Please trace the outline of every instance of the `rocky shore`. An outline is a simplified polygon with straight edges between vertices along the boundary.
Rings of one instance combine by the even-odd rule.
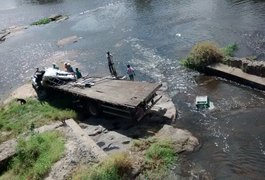
[[[100,160],[97,156],[98,152],[94,152],[95,150],[91,145],[91,143],[87,143],[86,137],[93,140],[98,148],[108,155],[110,155],[116,152],[130,152],[130,148],[134,139],[144,139],[149,137],[170,138],[174,145],[174,149],[176,153],[189,152],[193,152],[199,145],[198,139],[192,135],[189,131],[176,128],[171,126],[170,123],[176,119],[177,113],[176,109],[170,97],[163,91],[158,92],[164,96],[153,108],[149,115],[138,123],[127,121],[120,119],[112,119],[101,117],[100,118],[92,117],[82,121],[75,125],[83,130],[78,130],[79,135],[76,134],[74,129],[68,123],[64,124],[64,122],[56,122],[53,124],[42,127],[35,130],[37,132],[41,132],[53,130],[58,130],[62,132],[66,138],[66,149],[63,158],[53,165],[53,166],[46,178],[47,179],[64,179],[70,176],[77,167],[83,165],[94,164]],[[13,156],[15,155],[16,138],[0,144],[0,155],[2,162],[2,167]],[[3,102],[6,104],[16,98],[28,98],[36,95],[29,83],[12,92],[11,95]],[[9,142],[12,142],[11,147]]]

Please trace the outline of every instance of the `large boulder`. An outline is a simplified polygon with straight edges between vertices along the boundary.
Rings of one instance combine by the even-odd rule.
[[[181,129],[175,128],[172,126],[168,125],[164,125],[162,129],[156,134],[157,137],[162,138],[168,139],[173,142],[174,148],[177,153],[184,152],[191,152],[195,150],[195,149],[199,144],[199,142],[197,138],[192,135],[189,131]]]
[[[260,75],[261,77],[265,77],[265,63],[262,63],[260,66]]]

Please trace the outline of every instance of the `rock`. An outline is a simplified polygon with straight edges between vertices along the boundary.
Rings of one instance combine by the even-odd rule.
[[[158,137],[163,137],[166,139],[170,139],[173,143],[175,150],[177,153],[184,152],[182,151],[191,152],[195,150],[195,149],[199,144],[199,142],[197,138],[192,135],[189,131],[176,128],[173,127],[169,125],[164,125],[162,129],[155,135]]]
[[[127,149],[130,145],[128,144],[130,143],[132,139],[126,136],[114,131],[110,131],[107,133],[103,133],[99,136],[97,141],[100,142],[102,142],[103,146],[100,147],[107,153],[111,153],[117,151],[123,151]]]
[[[265,76],[265,63],[263,62],[257,61],[258,65],[257,66],[257,74],[258,76],[263,77]]]
[[[49,17],[48,18],[52,21],[60,22],[65,20],[69,18],[70,17],[62,15],[58,14],[55,14],[57,15],[52,15]]]
[[[173,121],[175,120],[177,115],[177,111],[175,106],[171,99],[167,94],[162,91],[158,91],[157,93],[158,97],[162,96],[162,98],[152,107],[150,113],[148,114],[152,115],[150,119],[151,121],[155,121],[160,120],[163,118],[165,118],[171,121]]]
[[[88,133],[89,136],[95,136],[99,134],[100,134],[106,130],[106,128],[105,128],[100,125],[99,125],[95,127],[90,127],[88,126],[86,127],[86,131],[90,131]]]
[[[56,21],[58,19],[64,17],[62,15],[58,14],[54,15],[49,16],[51,17],[47,17],[52,21]]]
[[[233,67],[240,68],[242,67],[242,59],[234,57],[227,57],[225,60],[225,64],[226,64]]]
[[[8,38],[16,34],[22,33],[24,29],[26,29],[29,27],[27,26],[11,26],[11,27],[4,29],[3,28],[0,32],[0,42],[3,41],[4,41]]]
[[[15,139],[10,139],[12,140],[9,140],[1,144],[0,145],[0,165],[2,165],[2,162],[6,160],[7,159],[8,159],[14,155],[16,151],[16,147],[17,143]]]
[[[77,42],[79,38],[76,36],[71,36],[64,38],[58,41],[57,42],[58,47],[59,46],[63,46],[69,44],[71,44]]]
[[[246,72],[247,71],[247,67],[249,63],[249,61],[247,60],[243,60],[242,63],[242,67],[241,68],[243,72]]]
[[[253,63],[248,63],[247,67],[246,65],[246,70],[245,71],[246,73],[255,75],[256,68],[254,64],[253,66]]]
[[[10,32],[4,32],[0,34],[0,41],[5,41],[8,34],[9,36]]]
[[[242,67],[242,60],[238,58],[234,58],[231,62],[231,66],[233,67],[240,68]]]
[[[229,66],[242,69],[242,71],[247,73],[250,74],[262,77],[265,77],[265,62],[263,61],[258,61],[252,60],[248,58],[242,58],[230,57],[226,57],[224,61],[224,63],[228,65]]]

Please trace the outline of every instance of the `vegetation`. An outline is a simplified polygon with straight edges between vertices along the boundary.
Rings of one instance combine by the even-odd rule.
[[[168,172],[168,168],[177,160],[176,154],[173,147],[172,142],[165,140],[159,140],[154,143],[146,150],[145,155],[145,164],[143,173],[147,179],[161,179],[167,176]]]
[[[109,157],[101,163],[95,165],[91,167],[87,167],[83,166],[78,168],[74,174],[72,178],[77,180],[82,179],[105,180],[109,180],[132,179],[133,177],[132,171],[135,164],[137,164],[137,168],[140,164],[140,172],[144,179],[161,179],[167,176],[168,170],[173,163],[176,162],[177,158],[172,142],[164,139],[149,138],[144,140],[135,140],[132,145],[130,156],[125,153],[118,153],[113,155]]]
[[[49,18],[43,18],[37,21],[32,23],[31,25],[38,25],[47,24],[51,22],[51,19]]]
[[[82,167],[80,168],[74,173],[73,178],[78,180],[81,179],[105,180],[114,180],[125,179],[129,179],[132,169],[132,164],[130,159],[129,158],[128,154],[124,153],[117,153],[109,157],[101,163],[95,165],[90,168],[86,167]]]
[[[238,47],[236,43],[232,44],[231,44],[221,49],[224,55],[224,56],[228,56],[233,57],[235,52],[238,50]]]
[[[160,138],[162,139],[154,138],[148,138],[150,139],[142,140],[136,140],[133,142],[132,151],[139,152],[144,152],[143,162],[142,167],[142,173],[145,177],[147,179],[161,179],[167,176],[168,172],[168,170],[173,163],[177,161],[177,155],[174,150],[173,143],[170,141],[166,139]]]
[[[60,109],[54,106],[52,106],[47,103],[40,103],[37,99],[29,98],[26,104],[22,105],[15,101],[14,101],[7,105],[0,108],[0,128],[1,132],[7,132],[8,136],[1,135],[0,142],[2,142],[7,139],[15,136],[19,134],[28,130],[28,129],[41,126],[55,120],[64,120],[68,118],[76,118],[77,114],[73,110],[65,109]]]
[[[163,167],[167,167],[173,163],[176,159],[175,157],[175,153],[172,144],[168,141],[158,141],[151,145],[146,151],[146,161],[152,168],[153,169],[157,169]]]
[[[55,132],[47,132],[40,134],[33,134],[29,140],[19,139],[16,151],[16,156],[11,163],[9,171],[4,174],[0,179],[31,179],[35,180],[43,178],[49,170],[54,162],[61,158],[64,150],[64,140],[58,132],[54,131]]]
[[[191,51],[186,58],[187,59],[182,60],[182,64],[187,67],[190,68],[198,70],[202,70],[205,66],[222,61],[223,57],[223,55],[222,51],[218,48],[217,44],[216,44],[212,42],[207,41],[196,44]]]

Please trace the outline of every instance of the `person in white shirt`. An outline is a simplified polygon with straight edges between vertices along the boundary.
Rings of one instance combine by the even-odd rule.
[[[135,73],[133,68],[129,65],[127,65],[127,74],[128,74],[131,81],[135,81],[134,80]]]

